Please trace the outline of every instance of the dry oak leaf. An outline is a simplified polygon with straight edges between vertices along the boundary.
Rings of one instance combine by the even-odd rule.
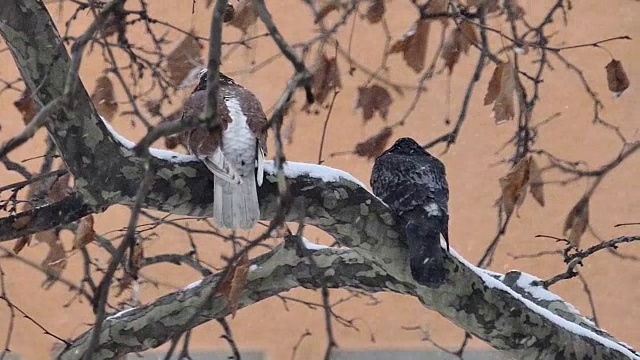
[[[441,57],[445,60],[445,65],[449,70],[449,74],[451,74],[455,65],[456,65],[459,60],[461,53],[467,53],[472,44],[476,43],[477,44],[479,40],[474,26],[470,22],[463,21],[460,26],[451,30],[444,41],[441,52]]]
[[[385,12],[385,0],[370,0],[369,6],[368,6],[364,15],[367,20],[372,24],[375,24],[381,21],[384,16]]]
[[[340,72],[339,71],[336,57],[328,58],[326,54],[323,51],[317,58],[312,71],[313,76],[312,87],[312,91],[315,98],[318,103],[321,104],[327,99],[329,93],[334,90],[338,89],[342,87]]]
[[[362,108],[363,119],[365,123],[372,118],[377,111],[381,117],[386,120],[388,115],[390,106],[393,101],[390,94],[387,89],[379,85],[375,84],[370,86],[362,86],[358,87],[358,93],[355,109]]]
[[[241,0],[234,8],[234,14],[232,19],[227,23],[230,25],[240,30],[246,34],[251,27],[256,23],[258,18],[258,14],[253,4],[253,0]]]
[[[180,42],[167,56],[167,67],[169,74],[169,79],[174,86],[179,86],[186,77],[190,74],[191,70],[201,63],[201,46],[193,35],[187,35]]]
[[[68,172],[56,178],[50,186],[49,183],[51,182],[46,182],[45,185],[48,190],[46,196],[49,201],[53,202],[57,202],[62,200],[68,196],[72,191],[71,187],[69,185],[69,179],[71,178],[71,174],[72,173]],[[66,168],[63,163],[60,168],[61,169]]]
[[[484,105],[488,105],[494,102],[493,111],[493,117],[497,125],[506,121],[514,119],[515,113],[515,103],[514,99],[515,89],[515,70],[513,64],[509,61],[497,65],[490,80],[484,100]]]
[[[487,12],[488,13],[497,12],[500,8],[498,2],[498,0],[467,0],[467,5],[470,7],[474,7],[478,9],[481,7],[479,6],[484,6]]]
[[[126,30],[126,13],[122,11],[115,11],[117,12],[112,12],[108,15],[106,20],[101,30],[104,37],[108,37],[113,35],[117,33],[120,37],[124,38]]]
[[[318,2],[318,11],[315,18],[314,23],[317,23],[321,21],[332,12],[337,11],[344,7],[348,5],[348,2],[341,0],[322,0]]]
[[[449,0],[428,0],[425,6],[424,14],[428,16],[429,15],[433,16],[435,14],[443,14],[448,12]],[[449,18],[446,16],[442,16],[440,17],[432,17],[432,19],[438,19],[442,22],[444,27],[448,26]]]
[[[619,60],[613,59],[606,65],[606,69],[608,86],[609,90],[613,92],[615,97],[619,96],[630,86],[630,82],[623,67],[621,62]]]
[[[529,167],[530,157],[525,157],[516,164],[507,175],[499,179],[499,181],[502,191],[502,199],[503,207],[507,217],[511,215],[516,207],[520,207],[524,200],[529,184]]]
[[[55,279],[59,276],[66,267],[67,263],[67,260],[64,249],[61,242],[58,238],[56,241],[50,242],[48,243],[49,251],[47,255],[41,264],[42,269],[47,273],[47,280],[43,286],[47,287],[51,285]]]
[[[406,64],[417,73],[419,73],[424,69],[427,49],[430,25],[430,21],[426,20],[417,20],[412,26],[410,30],[403,34],[401,38],[393,43],[388,52],[389,54],[402,52]]]
[[[569,233],[568,238],[569,242],[577,248],[579,247],[580,241],[582,236],[585,232],[589,223],[589,198],[583,196],[571,210],[566,218],[563,230],[563,234]]]
[[[522,18],[525,14],[525,10],[518,4],[517,0],[505,0],[504,3],[504,9],[507,14],[507,19],[511,21],[517,20]]]
[[[96,233],[93,228],[94,224],[94,218],[92,215],[88,215],[79,220],[78,226],[75,233],[72,250],[76,250],[84,248],[87,245],[95,240]]]
[[[221,284],[220,293],[228,300],[233,319],[238,308],[241,294],[245,287],[250,265],[248,254],[245,252],[228,270],[223,283]]]
[[[376,158],[378,156],[384,151],[389,140],[393,133],[392,128],[390,127],[384,127],[379,133],[371,137],[365,141],[357,144],[354,151],[358,156],[365,157],[368,159]]]
[[[31,91],[27,87],[21,95],[13,104],[18,110],[22,114],[24,124],[27,125],[33,120],[38,111],[35,103],[31,95]]]
[[[527,190],[529,190],[534,198],[541,206],[545,205],[543,189],[543,185],[540,168],[533,157],[529,156],[522,159],[512,168],[510,172],[499,180],[502,191],[502,201],[504,210],[506,215],[510,216],[514,210],[521,206],[526,196]]]
[[[98,113],[108,121],[111,122],[118,109],[118,103],[115,101],[113,85],[110,79],[105,74],[97,78],[95,87],[92,95],[91,96],[91,100]]]
[[[541,175],[541,170],[534,158],[531,158],[529,166],[529,174],[530,188],[530,192],[534,198],[541,206],[545,205],[542,176]]]

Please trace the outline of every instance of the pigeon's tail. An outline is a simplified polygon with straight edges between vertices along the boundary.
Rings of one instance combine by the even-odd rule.
[[[260,211],[257,193],[256,180],[254,176],[243,177],[240,184],[229,182],[219,178],[214,179],[214,219],[219,226],[229,229],[250,229],[256,225],[260,217]]]
[[[438,286],[442,284],[446,277],[446,270],[444,262],[445,255],[440,243],[440,238],[442,219],[435,217],[430,217],[423,215],[409,220],[405,226],[406,239],[409,249],[410,268],[413,277],[417,282],[426,286]]]

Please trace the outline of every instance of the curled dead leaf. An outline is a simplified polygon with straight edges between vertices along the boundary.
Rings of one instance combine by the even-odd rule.
[[[607,81],[609,90],[613,92],[617,98],[619,96],[630,86],[630,82],[621,62],[619,60],[613,59],[606,65]]]
[[[461,31],[459,28],[453,28],[448,34],[443,43],[440,57],[443,58],[445,62],[445,66],[449,69],[449,74],[451,74],[455,65],[458,61],[462,51],[464,51],[463,47]]]
[[[474,8],[478,9],[482,6],[484,6],[486,10],[487,13],[497,12],[500,8],[498,2],[498,0],[467,0],[467,5],[471,7],[476,7]]]
[[[47,278],[42,286],[46,288],[50,287],[55,281],[66,267],[67,263],[67,259],[61,241],[58,240],[54,242],[48,243],[49,249],[48,253],[41,263],[42,270],[47,274]]]
[[[316,101],[321,105],[327,99],[330,92],[342,87],[341,78],[336,57],[330,58],[323,52],[318,55],[312,71],[313,76],[312,87],[312,91]]]
[[[518,4],[517,0],[505,0],[503,4],[505,12],[507,13],[507,19],[510,21],[514,21],[520,19],[525,15],[525,11],[523,7]]]
[[[531,158],[529,166],[529,171],[530,191],[535,200],[542,206],[544,206],[545,202],[543,188],[543,183],[540,169],[537,163],[534,158]]]
[[[577,248],[579,246],[582,235],[586,232],[587,227],[589,223],[589,197],[582,197],[576,204],[569,213],[565,221],[563,232],[565,235],[569,232],[567,239]]]
[[[26,235],[17,240],[13,247],[13,250],[15,254],[19,254],[19,253],[24,247],[30,243],[31,237],[30,235]]]
[[[517,207],[521,206],[524,200],[529,184],[529,169],[530,157],[527,157],[520,160],[511,170],[508,174],[498,180],[502,190],[502,203],[506,216],[509,217]]]
[[[38,111],[35,103],[31,95],[31,91],[27,87],[21,95],[13,104],[18,110],[22,116],[24,124],[27,125],[33,120]]]
[[[375,24],[381,21],[384,15],[385,11],[385,0],[370,0],[369,5],[365,13],[366,18],[371,24]]]
[[[72,250],[76,250],[84,248],[87,245],[95,240],[95,236],[96,234],[93,228],[94,224],[94,219],[92,215],[89,215],[84,217],[78,222],[78,226],[75,233]]]
[[[424,10],[424,14],[428,16],[431,15],[431,19],[438,19],[442,22],[444,27],[448,26],[449,18],[448,16],[433,17],[434,14],[443,14],[448,12],[449,0],[428,0],[426,3],[426,7]]]
[[[358,87],[358,93],[355,109],[362,108],[363,120],[366,122],[371,120],[376,112],[384,119],[386,120],[388,115],[390,106],[393,101],[390,94],[387,89],[379,85],[376,84],[368,86],[362,86]]]
[[[230,22],[234,18],[235,14],[235,10],[233,6],[231,4],[227,4],[223,18],[223,22],[226,23]]]
[[[32,218],[32,217],[28,215],[24,215],[14,219],[14,220],[11,225],[14,230],[19,230],[23,229],[31,222]]]
[[[354,152],[359,156],[363,157],[367,157],[367,159],[371,159],[376,157],[380,155],[385,149],[389,139],[393,133],[392,127],[384,127],[380,132],[363,142],[357,144]]]
[[[240,30],[246,34],[251,27],[256,23],[258,18],[258,14],[253,4],[253,0],[241,0],[236,6],[234,10],[234,15],[232,19],[228,23],[228,24]]]
[[[122,11],[114,11],[109,14],[101,30],[104,37],[108,37],[118,33],[119,38],[125,38],[126,34],[126,13]]]
[[[500,64],[496,67],[490,80],[484,100],[484,105],[488,105],[494,102],[493,113],[493,117],[497,125],[513,119],[515,115],[515,103],[514,99],[515,89],[515,70],[513,64],[509,61]]]
[[[182,82],[189,74],[194,67],[201,63],[201,47],[200,45],[193,35],[186,35],[180,42],[167,56],[167,67],[169,74],[169,79],[174,86],[179,86]]]
[[[321,21],[334,11],[337,11],[344,7],[347,3],[342,0],[320,0],[317,7],[318,9],[314,22],[316,24]]]
[[[47,199],[52,202],[60,201],[69,195],[73,191],[69,185],[69,181],[72,173],[68,172],[56,178],[50,186],[49,181],[45,183],[46,189],[48,189],[47,194]],[[63,164],[60,168],[64,168]]]
[[[103,75],[97,78],[95,87],[92,95],[91,96],[91,100],[98,113],[108,121],[111,122],[118,109],[118,103],[115,101],[113,85],[108,76]]]
[[[388,51],[390,54],[395,53],[402,53],[406,64],[417,73],[421,72],[424,69],[426,56],[430,24],[429,20],[417,20],[412,26],[410,30],[403,34],[401,38],[393,43]]]
[[[220,293],[228,300],[232,315],[234,318],[239,305],[240,297],[245,288],[247,278],[250,264],[247,252],[245,252],[229,269],[223,283],[221,284]]]

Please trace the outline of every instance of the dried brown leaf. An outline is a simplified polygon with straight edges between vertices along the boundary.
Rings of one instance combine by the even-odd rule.
[[[498,0],[467,0],[467,4],[468,6],[478,8],[483,5],[485,6],[487,13],[497,12],[500,8],[498,2]]]
[[[230,22],[235,16],[235,9],[231,4],[227,4],[223,18],[223,22],[226,23]]]
[[[256,24],[258,18],[258,14],[253,4],[253,0],[241,0],[235,8],[233,18],[227,23],[230,25],[240,30],[244,33],[247,33],[250,27]]]
[[[363,112],[363,120],[366,122],[372,119],[375,113],[378,112],[381,117],[386,120],[388,115],[390,106],[393,101],[390,94],[387,89],[379,85],[375,84],[370,86],[362,86],[358,87],[358,93],[356,105],[355,109],[362,108]]]
[[[463,52],[467,53],[472,44],[479,44],[479,39],[475,27],[476,26],[469,22],[463,21],[460,25],[459,29],[461,33],[459,39],[459,47]]]
[[[426,4],[425,14],[428,15],[447,13],[448,9],[449,0],[428,0]],[[448,26],[449,19],[446,15],[441,17],[433,18],[431,19],[438,19],[442,22],[444,27]]]
[[[545,205],[542,176],[541,175],[541,171],[535,159],[531,158],[530,163],[529,170],[530,192],[534,198],[541,206]]]
[[[461,32],[459,28],[455,28],[450,31],[445,39],[442,46],[441,55],[445,62],[445,66],[449,69],[449,74],[451,74],[455,65],[458,61],[460,56],[461,50]]]
[[[370,2],[365,13],[366,18],[371,24],[375,24],[381,21],[384,15],[385,11],[385,0],[370,0]]]
[[[393,43],[390,48],[389,53],[397,53],[402,52],[405,61],[409,67],[417,73],[421,72],[424,69],[426,56],[429,32],[430,26],[430,22],[426,20],[419,20],[413,24],[411,29],[404,34],[401,38]]]
[[[53,184],[49,185],[47,184],[48,191],[47,192],[47,199],[52,202],[60,201],[68,196],[72,191],[69,185],[69,180],[71,177],[71,173],[67,173],[54,180]]]
[[[11,226],[15,230],[19,230],[23,229],[31,222],[32,218],[32,217],[28,215],[24,215],[15,219],[14,220]]]
[[[341,78],[336,57],[329,58],[322,52],[318,57],[312,71],[313,76],[312,89],[316,101],[320,104],[324,103],[331,91],[342,87]]]
[[[182,40],[167,56],[167,67],[169,74],[169,79],[174,86],[179,86],[197,64],[201,63],[201,47],[197,40],[192,35],[186,35]]]
[[[221,284],[220,292],[227,298],[231,309],[232,317],[234,317],[239,305],[240,296],[245,287],[250,265],[248,254],[245,252],[229,270],[223,284]]]
[[[503,4],[504,4],[505,11],[507,12],[507,16],[508,20],[512,21],[520,19],[525,15],[525,10],[518,4],[517,0],[505,0]]]
[[[573,246],[578,247],[582,236],[585,232],[589,223],[589,197],[582,197],[570,211],[565,221],[563,232],[566,235],[569,231],[568,239]]]
[[[357,144],[354,151],[357,155],[362,157],[366,157],[370,159],[374,158],[381,154],[385,149],[388,142],[393,132],[390,127],[384,127],[379,133],[371,137],[365,141]]]
[[[57,241],[49,243],[49,250],[47,255],[41,263],[41,267],[47,273],[48,281],[44,284],[48,283],[51,284],[62,272],[66,268],[67,260],[64,249],[59,239]]]
[[[49,229],[51,230],[47,230],[37,233],[34,237],[35,242],[34,246],[40,243],[51,244],[55,244],[59,239],[58,234],[55,229]]]
[[[323,20],[331,13],[339,10],[344,6],[344,2],[341,0],[320,0],[318,6],[318,11],[315,18],[314,23],[317,23]]]
[[[126,13],[122,12],[111,12],[107,17],[105,22],[101,31],[104,37],[108,37],[118,33],[124,35],[126,30]]]
[[[32,98],[30,90],[27,87],[23,92],[19,98],[13,103],[14,105],[22,115],[24,124],[27,125],[33,120],[38,111],[35,103]]]
[[[15,254],[19,254],[19,253],[24,247],[30,243],[31,237],[30,235],[26,235],[17,240],[14,245],[13,250]]]
[[[72,250],[82,249],[87,245],[95,240],[95,236],[96,234],[93,228],[94,224],[94,219],[92,215],[88,215],[79,220],[78,226],[75,233]]]
[[[125,291],[130,288],[134,280],[134,279],[129,272],[125,272],[122,278],[118,279],[116,283],[111,286],[115,288],[115,291],[116,289],[114,296],[117,297],[121,296],[124,292]]]
[[[493,115],[496,125],[512,119],[515,115],[515,103],[514,99],[515,87],[515,71],[511,61],[500,63],[495,69],[488,86],[487,92],[484,99],[485,106],[494,102]]]
[[[108,76],[103,75],[97,78],[95,87],[92,95],[91,96],[91,100],[97,111],[100,115],[104,117],[107,121],[111,122],[118,109],[118,105],[115,99],[113,85]]]
[[[526,157],[519,161],[511,170],[507,175],[499,179],[499,181],[502,191],[502,201],[504,210],[507,216],[510,216],[516,208],[522,204],[526,195],[529,183],[529,171],[530,157]]]
[[[606,65],[606,69],[608,86],[609,90],[613,92],[616,96],[620,96],[630,85],[630,82],[627,76],[622,64],[619,60],[613,59]]]

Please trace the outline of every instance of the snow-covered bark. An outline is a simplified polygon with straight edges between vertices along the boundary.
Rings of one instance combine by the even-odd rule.
[[[440,313],[458,326],[515,358],[528,359],[560,358],[569,359],[640,359],[639,354],[596,327],[561,299],[545,290],[532,285],[532,276],[515,272],[502,275],[476,268],[455,253],[447,265],[450,274],[447,282],[438,288],[431,289],[418,285],[409,275],[406,248],[388,209],[359,182],[347,173],[322,166],[288,163],[285,170],[293,200],[291,209],[285,218],[289,221],[303,221],[327,232],[349,249],[322,248],[306,245],[319,267],[314,268],[298,249],[287,243],[253,260],[246,287],[239,302],[241,308],[295,287],[318,288],[324,280],[330,288],[351,287],[371,292],[389,291],[415,297],[427,308]],[[73,221],[91,212],[100,212],[114,204],[132,204],[142,178],[144,161],[131,151],[132,144],[116,133],[97,116],[84,86],[78,86],[70,102],[53,116],[46,127],[75,179],[76,193],[58,203],[44,206],[0,220],[0,241],[50,228],[60,223]],[[110,359],[128,352],[139,351],[158,346],[175,335],[212,319],[228,315],[230,311],[227,301],[222,297],[211,293],[221,276],[215,274],[182,290],[164,296],[149,304],[110,316],[102,327],[96,359]],[[41,106],[61,97],[70,65],[70,59],[44,5],[37,0],[5,0],[0,3],[0,33],[6,42],[26,83]],[[200,216],[212,213],[212,176],[201,163],[189,157],[154,149],[151,164],[155,176],[144,202],[145,207],[177,214]],[[259,192],[263,220],[273,218],[278,208],[278,193],[273,164],[266,167],[268,174]],[[75,339],[62,355],[62,359],[80,359],[90,337],[88,332]],[[34,220],[24,227],[15,227],[16,220],[28,214]]]

